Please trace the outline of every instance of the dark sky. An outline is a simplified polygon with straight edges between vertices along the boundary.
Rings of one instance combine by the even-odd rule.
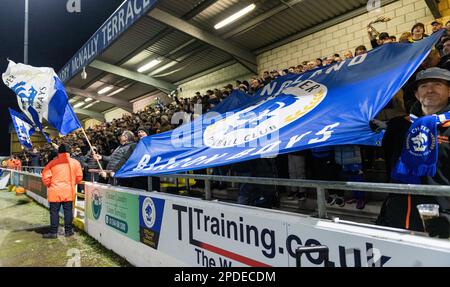
[[[111,14],[119,7],[123,0],[79,0],[81,4],[81,13],[69,13],[66,8],[67,0],[29,0],[30,4],[29,29],[29,65],[51,67],[58,71],[92,35]],[[0,74],[6,70],[7,58],[17,62],[23,62],[24,14],[25,0],[0,0]],[[0,80],[0,155],[9,155],[10,149],[10,137],[8,133],[8,127],[11,122],[8,110],[9,106],[19,111],[15,95]]]

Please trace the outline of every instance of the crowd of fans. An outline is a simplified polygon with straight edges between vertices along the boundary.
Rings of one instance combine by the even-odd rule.
[[[91,179],[87,169],[98,169],[98,162],[109,172],[102,173],[98,180],[107,182],[109,177],[123,164],[130,155],[138,139],[143,136],[161,133],[171,130],[194,118],[195,105],[201,105],[203,112],[207,112],[229,96],[235,88],[251,95],[280,76],[287,74],[300,74],[315,69],[334,64],[368,52],[367,47],[360,45],[353,51],[346,51],[342,56],[336,53],[326,57],[302,62],[282,70],[264,71],[261,76],[228,84],[220,89],[208,90],[203,96],[199,91],[191,98],[174,97],[174,101],[168,105],[164,105],[158,101],[139,112],[125,115],[121,118],[86,129],[91,143],[98,155],[93,155],[82,132],[78,131],[63,138],[57,138],[50,144],[19,154],[24,166],[43,166],[56,156],[55,146],[64,142],[72,146],[72,156],[79,160],[85,170],[85,179]],[[273,159],[259,159],[224,167],[214,168],[213,173],[221,175],[230,174],[234,175],[291,178],[307,178],[320,180],[369,181],[366,171],[374,168],[375,159],[385,157],[382,149],[353,146],[319,148],[279,156]],[[238,202],[244,204],[266,207],[272,207],[278,204],[280,193],[285,193],[288,197],[302,201],[306,199],[306,193],[301,187],[284,190],[276,187],[242,184],[240,188]],[[380,122],[389,120],[393,117],[407,115],[415,101],[413,83],[409,81],[379,116]],[[435,67],[450,69],[450,38],[445,35],[416,73],[426,68]],[[329,205],[342,206],[355,203],[358,209],[363,209],[368,199],[363,192],[355,192],[345,200],[343,192],[330,191],[327,200]],[[373,49],[389,43],[398,41],[395,37],[385,32],[379,33],[371,26],[377,22],[386,22],[390,19],[381,17],[369,25],[367,31]],[[398,40],[402,43],[413,43],[427,37],[423,23],[416,23],[410,31],[403,33]],[[145,188],[146,180],[124,180],[118,183],[127,186]],[[444,25],[439,21],[433,21],[432,26],[433,33],[442,29],[450,29],[450,21]],[[173,116],[179,112],[184,112],[191,119],[174,120]],[[226,183],[217,183],[216,188],[228,188]],[[202,173],[206,171],[195,171]]]

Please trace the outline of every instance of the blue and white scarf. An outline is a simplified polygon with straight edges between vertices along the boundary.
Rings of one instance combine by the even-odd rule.
[[[438,139],[437,126],[450,120],[450,112],[439,115],[431,115],[418,118],[417,116],[413,115],[410,116],[412,124],[409,130],[400,158],[392,172],[392,178],[403,183],[417,184],[421,182],[420,178],[423,176],[434,176],[436,173],[436,169],[438,158]]]

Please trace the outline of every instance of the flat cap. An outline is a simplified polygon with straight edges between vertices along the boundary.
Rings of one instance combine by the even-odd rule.
[[[435,67],[419,72],[416,77],[416,82],[429,79],[438,79],[448,81],[450,82],[450,71],[440,68]]]

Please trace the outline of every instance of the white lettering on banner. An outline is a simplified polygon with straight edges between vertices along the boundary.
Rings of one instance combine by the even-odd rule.
[[[285,81],[287,82],[283,82],[279,90],[275,95],[276,96],[277,96],[288,86],[293,82],[291,81]]]
[[[307,135],[311,133],[310,131],[308,132],[307,132],[299,136],[294,136],[291,138],[286,146],[286,149],[288,149],[294,146],[294,144],[295,144],[300,141]]]
[[[223,153],[225,154],[216,154],[211,157],[204,160],[204,161],[198,162],[194,165],[205,165],[211,162],[213,162],[220,158],[224,157],[228,155],[228,153]]]
[[[303,80],[303,76],[305,75],[303,74],[301,75],[293,81],[291,85],[294,86],[295,86],[302,82]]]
[[[322,71],[324,70],[321,69],[316,71],[308,78],[310,79],[318,75],[322,74]]]
[[[174,164],[167,166],[166,169],[168,170],[176,168],[181,164],[186,162],[190,163],[189,162],[193,159],[189,157],[190,158],[186,158],[178,161],[174,161]]]
[[[145,154],[141,159],[137,166],[132,170],[136,171],[144,169],[144,168],[149,162],[151,158],[152,157],[148,154]]]
[[[150,168],[148,169],[153,169],[155,165],[159,163],[162,159],[160,156],[158,156],[156,161],[148,167]]]
[[[250,148],[252,149],[248,149],[241,152],[235,155],[228,158],[226,159],[228,160],[232,160],[240,158],[245,156],[249,154],[255,150],[257,148]]]
[[[343,61],[335,65],[334,65],[327,70],[326,73],[327,75],[334,71],[338,71],[343,67],[346,62],[346,61],[347,60]]]
[[[327,141],[331,136],[334,131],[332,129],[340,125],[340,123],[334,123],[336,124],[329,125],[317,133],[315,134],[318,135],[323,136],[322,138],[318,138],[312,139],[307,143],[309,144],[313,144]]]
[[[358,65],[362,63],[366,60],[367,56],[367,54],[361,54],[363,55],[359,55],[353,58],[349,64],[348,67],[355,66],[353,65]]]
[[[261,96],[278,95],[283,92],[284,88],[295,86],[303,81],[304,73],[297,78],[293,81],[289,80],[281,84],[280,88],[276,89],[278,83],[273,82],[265,86],[261,92]],[[361,64],[366,60],[368,54],[363,54],[353,58],[351,62],[343,61],[335,65],[328,68],[325,73],[328,74],[339,71],[343,67],[346,65],[349,67]],[[314,77],[323,73],[324,69],[321,69],[314,72],[308,79],[314,78]]]
[[[203,161],[209,157],[206,156],[202,156],[185,164],[181,166],[183,168],[194,165],[198,165],[198,164],[203,162]]]
[[[284,144],[282,141],[269,142],[258,150],[255,147],[246,149],[235,154],[223,153],[218,153],[211,156],[204,156],[192,157],[177,161],[177,158],[170,158],[167,163],[158,165],[162,159],[159,155],[154,162],[150,164],[151,158],[150,154],[144,154],[137,165],[133,170],[134,172],[143,171],[159,171],[170,170],[180,166],[181,163],[183,168],[193,167],[197,166],[210,164],[222,158],[226,161],[235,160],[246,156],[265,155],[266,158],[274,155],[279,151],[279,147],[284,145],[284,149],[292,148],[313,133],[313,131],[309,131],[300,135],[291,137],[288,142]],[[329,140],[334,132],[334,128],[338,127],[341,123],[335,123],[325,127],[321,130],[313,134],[321,137],[309,139],[308,144],[312,144],[325,142]]]
[[[170,158],[170,160],[165,164],[160,165],[153,168],[154,171],[167,169],[167,167],[175,163],[176,162],[176,158]]]
[[[277,154],[279,150],[278,148],[282,142],[281,141],[277,141],[272,143],[271,143],[263,147],[259,150],[256,152],[252,154],[252,156],[256,155],[260,155],[270,153],[276,148],[277,153],[276,151]]]
[[[264,87],[261,93],[261,97],[262,96],[272,95],[273,94],[275,89],[277,85],[277,83],[276,82],[272,82],[265,86]]]

